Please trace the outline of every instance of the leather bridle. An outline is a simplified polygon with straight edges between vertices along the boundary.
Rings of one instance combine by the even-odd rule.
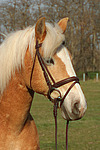
[[[47,95],[48,99],[54,103],[54,112],[53,110],[55,121],[55,144],[56,150],[57,150],[57,109],[60,103],[60,107],[61,107],[64,101],[64,100],[74,85],[77,83],[79,84],[79,80],[78,77],[74,76],[61,80],[57,82],[56,83],[53,77],[49,71],[44,60],[41,55],[39,51],[39,49],[42,45],[42,43],[39,44],[38,40],[36,40],[36,45],[35,47],[36,51],[33,63],[30,79],[30,86],[32,89],[31,81],[32,83],[32,78],[35,64],[36,58],[37,56],[40,65],[43,72],[44,77],[47,84],[49,90],[48,91]],[[62,97],[60,90],[58,88],[66,84],[70,83],[73,82],[66,92],[64,96]],[[69,121],[67,121],[66,130],[66,150],[68,150],[68,125]],[[58,96],[55,98],[52,97],[52,93],[55,92],[57,92],[59,96]]]

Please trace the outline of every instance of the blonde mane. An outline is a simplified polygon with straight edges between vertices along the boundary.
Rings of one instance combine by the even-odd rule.
[[[35,46],[34,37],[35,39],[35,26],[31,27],[29,27],[23,30],[17,31],[8,35],[8,36],[0,46],[0,93],[2,94],[4,90],[5,89],[7,84],[8,84],[10,79],[11,79],[11,75],[14,75],[16,69],[21,69],[21,66],[24,66],[24,59],[27,48],[29,47],[29,50],[32,56],[33,56],[33,54]],[[60,28],[57,24],[54,26],[48,23],[46,25],[47,34],[42,46],[43,54],[44,52],[44,57],[52,57],[56,50],[65,38]]]

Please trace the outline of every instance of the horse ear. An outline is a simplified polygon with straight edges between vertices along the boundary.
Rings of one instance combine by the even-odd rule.
[[[43,17],[39,19],[36,24],[35,29],[35,34],[36,38],[40,41],[43,41],[46,35],[46,28],[45,21],[45,17]]]
[[[69,21],[68,17],[66,18],[64,18],[59,21],[58,24],[62,30],[63,32],[63,34],[66,30],[68,19]]]

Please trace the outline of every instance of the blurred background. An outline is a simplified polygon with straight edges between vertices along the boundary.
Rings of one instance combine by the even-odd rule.
[[[74,67],[78,76],[81,80],[81,85],[86,97],[87,101],[88,108],[85,116],[81,120],[74,122],[70,122],[69,131],[69,150],[100,150],[100,4],[99,0],[0,0],[0,43],[2,43],[5,38],[7,34],[20,29],[23,29],[28,26],[33,26],[40,17],[42,16],[46,17],[46,20],[52,23],[57,22],[64,17],[69,17],[69,21],[65,35],[66,37],[66,46],[71,53]],[[53,106],[47,99],[40,95],[35,95],[34,101],[31,109],[31,113],[36,123],[38,129],[40,140],[40,144],[41,150],[53,150],[55,146],[54,145],[54,123],[52,111],[53,111]],[[62,119],[60,110],[58,112],[58,150],[65,150],[65,120]]]
[[[86,79],[91,79],[96,78],[96,74],[97,72],[100,77],[100,13],[99,8],[100,10],[100,4],[99,0],[68,0],[16,0],[1,0],[0,3],[0,42],[1,44],[5,37],[2,33],[7,35],[9,33],[16,30],[22,29],[28,26],[33,25],[34,25],[39,17],[44,16],[45,16],[47,21],[52,22],[58,22],[61,18],[65,17],[69,17],[69,20],[67,30],[65,34],[66,36],[66,45],[72,55],[74,67],[80,79],[81,78],[83,77],[83,73],[85,73],[86,77]]]

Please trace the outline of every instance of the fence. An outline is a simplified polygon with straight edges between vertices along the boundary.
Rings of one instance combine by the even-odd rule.
[[[78,72],[77,75],[78,76],[80,80],[86,81],[87,80],[94,80],[98,81],[100,78],[100,72],[85,72],[87,73],[82,72]]]

